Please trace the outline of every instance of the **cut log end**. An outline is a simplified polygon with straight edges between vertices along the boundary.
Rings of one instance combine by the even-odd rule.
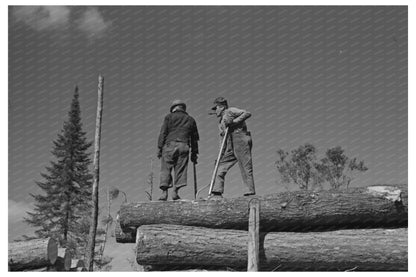
[[[64,261],[64,268],[66,271],[70,270],[72,261],[72,256],[68,250],[66,252],[65,250]]]
[[[402,201],[401,197],[402,191],[399,189],[395,187],[389,186],[372,186],[368,187],[368,192],[370,195],[377,196],[385,198],[394,202],[400,202]]]
[[[53,264],[55,263],[58,256],[58,246],[55,240],[51,238],[50,237],[47,247],[48,258],[51,264]]]

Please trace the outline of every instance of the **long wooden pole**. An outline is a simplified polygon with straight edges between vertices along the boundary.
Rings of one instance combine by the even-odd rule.
[[[220,147],[220,150],[216,161],[214,170],[212,176],[209,189],[208,195],[211,195],[213,187],[215,182],[215,178],[217,173],[219,164],[222,154],[224,147],[225,147],[228,134],[228,126],[225,131],[224,137],[222,143]]]
[[[99,181],[99,162],[100,150],[101,128],[102,117],[103,103],[103,92],[104,78],[99,74],[98,83],[98,96],[97,109],[96,124],[95,135],[94,154],[94,158],[93,165],[94,163],[93,181],[92,200],[93,204],[92,211],[92,221],[90,227],[89,238],[87,250],[87,254],[86,258],[88,271],[93,271],[94,252],[95,246],[95,241],[98,222],[98,201],[99,197],[98,193]]]

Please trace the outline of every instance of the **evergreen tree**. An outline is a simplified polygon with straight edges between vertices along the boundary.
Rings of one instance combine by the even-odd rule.
[[[35,205],[34,212],[27,212],[28,216],[25,220],[29,224],[40,228],[34,232],[39,237],[53,237],[59,240],[62,245],[77,245],[78,250],[84,242],[89,230],[88,222],[91,215],[91,204],[92,176],[89,171],[89,167],[91,163],[90,154],[88,150],[93,143],[86,140],[86,133],[82,129],[79,100],[78,87],[76,87],[68,116],[68,120],[64,122],[63,128],[55,141],[53,141],[53,150],[51,151],[55,158],[50,165],[46,167],[46,173],[41,173],[44,181],[35,183],[43,190],[44,194],[35,195],[31,194],[35,201]]]

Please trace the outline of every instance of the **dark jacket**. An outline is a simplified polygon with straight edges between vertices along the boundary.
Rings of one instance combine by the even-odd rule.
[[[198,144],[199,136],[197,126],[194,118],[190,116],[185,112],[181,110],[177,110],[167,115],[164,120],[160,133],[158,141],[158,147],[160,152],[164,144],[171,141],[178,141],[188,143],[192,150],[190,151],[193,153],[198,154]]]

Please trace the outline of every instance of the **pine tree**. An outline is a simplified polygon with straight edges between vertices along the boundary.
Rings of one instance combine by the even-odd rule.
[[[39,237],[53,237],[59,240],[62,245],[76,245],[79,249],[79,243],[83,244],[89,229],[88,223],[90,217],[91,205],[92,174],[88,171],[91,163],[90,154],[88,150],[93,143],[87,141],[86,134],[82,129],[80,111],[78,87],[76,87],[68,115],[68,120],[64,122],[63,128],[55,141],[53,141],[53,150],[51,151],[55,158],[50,165],[46,167],[46,173],[40,173],[44,180],[36,183],[42,190],[45,194],[31,195],[35,201],[35,205],[34,212],[27,212],[28,216],[25,221],[31,225],[40,228],[34,232]]]

